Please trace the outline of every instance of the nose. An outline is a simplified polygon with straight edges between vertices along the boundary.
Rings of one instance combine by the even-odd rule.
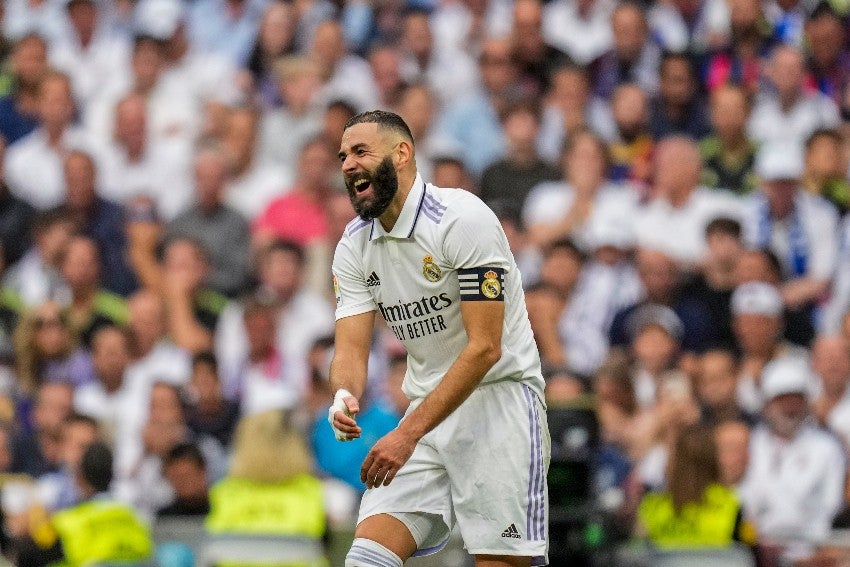
[[[341,167],[343,172],[349,174],[354,172],[357,168],[356,162],[351,154],[350,154],[345,157],[342,163]]]

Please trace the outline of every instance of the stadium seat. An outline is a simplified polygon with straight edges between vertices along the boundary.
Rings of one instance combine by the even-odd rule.
[[[240,565],[283,564],[290,563],[320,567],[327,565],[321,541],[309,538],[266,535],[221,534],[208,535],[198,557],[197,567],[212,567],[224,563],[236,563]]]

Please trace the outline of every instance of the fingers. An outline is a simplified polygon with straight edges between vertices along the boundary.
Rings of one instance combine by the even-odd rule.
[[[371,451],[367,456],[361,468],[361,481],[364,482],[369,489],[377,487],[382,485],[386,487],[393,480],[401,466],[379,458]]]
[[[342,399],[348,410],[349,414],[353,416],[359,412],[359,402],[354,396],[350,396]]]
[[[341,411],[338,411],[334,413],[333,427],[345,435],[348,439],[352,439],[360,437],[362,430],[357,424],[355,420]]]

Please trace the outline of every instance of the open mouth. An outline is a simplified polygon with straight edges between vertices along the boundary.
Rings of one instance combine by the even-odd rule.
[[[354,188],[357,193],[361,193],[367,190],[371,185],[371,180],[364,178],[354,181]]]

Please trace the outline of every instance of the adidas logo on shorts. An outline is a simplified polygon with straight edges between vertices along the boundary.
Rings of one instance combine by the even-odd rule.
[[[516,527],[515,524],[512,523],[507,529],[502,532],[501,537],[506,538],[511,538],[522,539],[521,536]]]
[[[374,271],[367,277],[366,281],[367,287],[379,286],[381,282],[377,274]]]

